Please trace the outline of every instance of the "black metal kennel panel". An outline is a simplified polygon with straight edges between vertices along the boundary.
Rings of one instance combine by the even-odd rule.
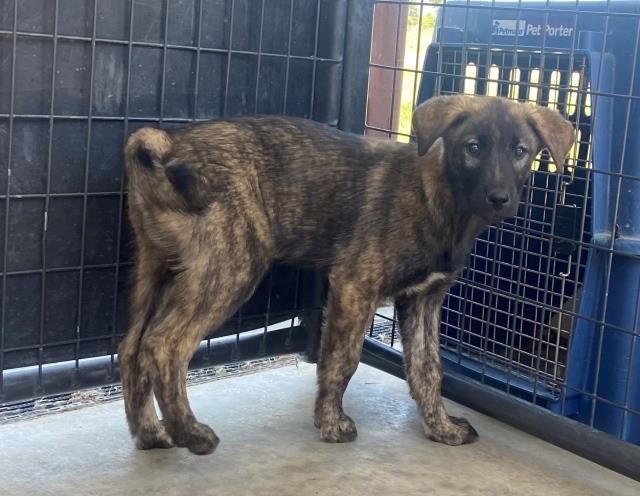
[[[408,109],[437,94],[495,95],[554,108],[575,125],[576,139],[561,176],[546,152],[537,157],[517,215],[480,235],[460,279],[445,300],[442,313],[441,339],[442,355],[447,370],[563,416],[569,417],[629,443],[640,444],[640,253],[638,249],[640,175],[637,140],[640,105],[640,1],[479,1],[449,0],[444,2],[375,0],[374,24],[391,26],[395,49],[385,55],[372,47],[371,79],[387,79],[386,90],[391,96],[384,109],[376,108],[367,115],[367,133],[407,141],[411,134]],[[396,325],[391,308],[378,314],[370,335],[396,348]],[[602,463],[615,463],[610,441],[600,444]],[[550,427],[565,424],[541,421],[537,410],[528,410],[528,418]],[[556,441],[564,435],[530,427],[538,434]],[[639,465],[618,470],[640,477]],[[522,413],[523,402],[504,403]],[[591,448],[582,452],[592,458],[599,456]],[[494,393],[483,390],[486,400]],[[387,357],[398,357],[386,349]]]
[[[81,359],[108,356],[107,366],[92,382],[114,381],[116,372],[114,354],[127,325],[128,294],[133,251],[127,222],[122,157],[122,147],[127,135],[143,125],[171,127],[222,116],[257,113],[284,114],[311,118],[336,126],[340,123],[345,36],[348,19],[348,1],[336,0],[2,0],[0,8],[0,401],[78,387],[84,384]],[[305,286],[316,284],[302,271],[277,266],[238,314],[227,323],[220,335],[230,335],[246,330],[263,329],[265,335],[256,345],[264,353],[270,346],[265,334],[269,325],[284,321],[293,330],[302,307],[311,303],[300,298]],[[71,360],[70,374],[48,383],[47,372]],[[240,358],[241,340],[238,334],[226,360]],[[291,333],[282,343],[293,346]]]

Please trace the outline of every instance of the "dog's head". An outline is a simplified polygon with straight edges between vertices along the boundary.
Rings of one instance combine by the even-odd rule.
[[[548,149],[561,173],[566,156],[574,142],[574,128],[559,113],[547,108],[514,102],[501,97],[477,97],[458,95],[432,98],[415,109],[412,126],[417,137],[419,155],[425,155],[433,147],[432,153],[436,151],[457,202],[491,223],[515,215],[523,187],[530,173],[532,162],[542,149]]]

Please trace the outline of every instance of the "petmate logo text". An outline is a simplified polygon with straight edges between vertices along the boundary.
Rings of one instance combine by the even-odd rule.
[[[494,20],[492,27],[492,35],[499,36],[522,36],[525,34],[526,22],[525,20]]]
[[[544,25],[539,23],[528,23],[524,20],[494,20],[492,26],[492,35],[497,36],[528,36],[539,37],[543,36],[552,37],[572,37],[574,28],[563,24],[553,25],[548,24]]]

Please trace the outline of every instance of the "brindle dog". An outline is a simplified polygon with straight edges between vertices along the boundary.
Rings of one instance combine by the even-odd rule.
[[[188,404],[186,385],[187,364],[203,338],[233,314],[248,299],[274,261],[325,268],[330,284],[317,374],[319,386],[315,408],[315,424],[326,442],[349,442],[357,437],[355,424],[342,408],[343,393],[359,362],[365,328],[381,300],[393,297],[398,310],[408,383],[432,439],[452,446],[472,442],[478,434],[465,419],[448,416],[440,395],[439,314],[443,297],[461,269],[476,237],[492,223],[514,215],[533,160],[541,149],[548,148],[559,169],[574,141],[574,127],[553,110],[491,97],[435,97],[417,108],[412,119],[418,146],[364,138],[303,119],[259,116],[217,120],[170,132],[144,127],[131,135],[124,150],[129,183],[129,211],[137,248],[131,327],[118,352],[129,426],[139,448],[182,446],[199,455],[213,452],[219,440],[211,428],[197,421]],[[154,393],[164,418],[161,424],[154,409]]]

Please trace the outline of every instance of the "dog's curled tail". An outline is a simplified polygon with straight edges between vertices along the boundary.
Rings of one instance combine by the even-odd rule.
[[[171,158],[172,142],[171,136],[163,130],[145,127],[138,130],[130,135],[125,146],[125,164],[129,182],[129,190],[136,193],[147,202],[154,202],[166,208],[192,212],[204,211],[211,202],[211,193],[207,187],[207,180],[196,169],[192,164],[176,162],[175,158]]]
[[[142,169],[151,170],[155,167],[161,167],[171,150],[172,144],[170,137],[165,131],[158,129],[145,127],[138,130],[131,134],[128,139],[125,148],[125,162],[128,174],[135,175],[138,169]]]

